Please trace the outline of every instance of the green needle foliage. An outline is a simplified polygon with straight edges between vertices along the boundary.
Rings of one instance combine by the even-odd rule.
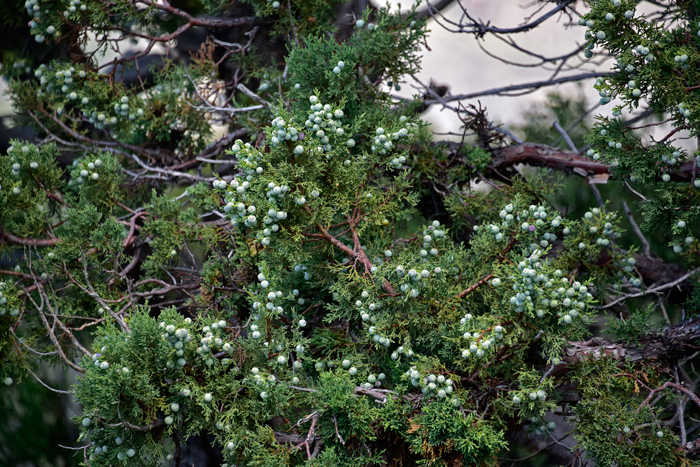
[[[0,371],[11,386],[40,361],[79,372],[73,392],[84,413],[77,417],[85,466],[178,466],[190,438],[209,433],[226,466],[498,465],[516,443],[514,433],[559,437],[553,413],[569,424],[580,448],[600,466],[690,466],[697,452],[695,437],[668,420],[680,401],[698,401],[692,390],[673,382],[697,335],[697,320],[691,320],[671,350],[646,321],[656,308],[630,303],[631,314],[605,322],[601,304],[644,296],[636,250],[620,243],[623,215],[599,205],[579,217],[568,216],[547,202],[562,186],[542,169],[514,177],[488,191],[474,190],[474,179],[498,179],[491,156],[509,144],[487,128],[481,146],[437,144],[419,114],[420,99],[397,102],[378,85],[388,81],[397,91],[405,78],[421,70],[419,51],[428,31],[414,9],[405,15],[369,9],[350,24],[333,25],[335,2],[250,2],[250,16],[225,16],[229,2],[157,3],[27,0],[34,40],[60,49],[47,60],[8,49],[3,60],[18,123],[30,125],[46,139],[15,141],[0,159],[0,251],[13,266],[0,272]],[[598,43],[618,58],[617,74],[597,82],[603,104],[617,97],[629,108],[638,105],[641,92],[658,111],[673,114],[673,124],[697,136],[700,102],[688,89],[698,82],[698,26],[693,2],[679,2],[671,26],[632,14],[636,1],[599,0],[580,21],[590,26],[588,53]],[[643,208],[646,226],[672,231],[671,244],[689,270],[698,265],[696,159],[667,139],[647,146],[618,119],[600,119],[588,137],[592,160],[610,163],[614,177],[632,181],[646,196]],[[114,33],[157,43],[171,40],[194,26],[219,31],[250,27],[235,40],[210,39],[186,60],[165,59],[149,69],[150,81],[125,82],[125,71],[141,72],[137,60],[121,54],[111,68],[99,65],[98,56],[116,47]],[[285,42],[279,64],[254,36],[263,32]],[[602,353],[586,341],[601,327],[619,340]],[[657,354],[624,361],[628,353],[648,342],[655,335]],[[447,213],[439,220],[421,205],[436,193]],[[576,113],[561,99],[554,113]],[[697,292],[691,302],[686,318],[697,312]],[[688,403],[685,414],[698,415],[698,407]],[[80,47],[93,37],[92,53]],[[345,27],[346,40],[333,35]]]

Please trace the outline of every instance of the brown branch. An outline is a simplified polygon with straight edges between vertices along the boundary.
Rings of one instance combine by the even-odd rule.
[[[306,442],[307,436],[305,435],[292,434],[281,432],[274,432],[274,436],[276,440],[279,444],[291,444],[295,446],[299,447]]]
[[[387,394],[379,391],[379,390],[370,389],[360,386],[356,386],[352,394],[358,395],[356,394],[366,395],[372,397],[380,403],[382,404],[386,403],[388,399]]]
[[[259,18],[255,17],[242,17],[236,18],[201,16],[196,18],[184,11],[170,5],[169,1],[157,2],[146,1],[146,4],[180,17],[188,21],[191,26],[198,26],[213,29],[229,29],[243,26],[259,24],[264,24],[265,22]]]
[[[50,297],[46,293],[45,299],[46,305],[54,320],[54,324],[52,327],[52,332],[55,327],[55,324],[58,324],[63,331],[69,338],[75,347],[76,347],[87,356],[92,357],[93,354],[83,346],[70,329],[59,319],[57,309],[51,305]],[[45,293],[42,287],[39,290],[40,293]],[[57,305],[54,301],[54,305],[57,306]],[[55,301],[55,294],[54,299]]]
[[[570,342],[565,352],[564,363],[559,370],[564,370],[568,367],[589,358],[598,359],[602,357],[607,357],[634,362],[646,361],[662,366],[667,366],[684,358],[700,350],[700,317],[665,329],[662,333],[652,333],[641,338],[638,344],[627,344],[619,342],[611,342],[599,337],[594,338],[587,341]]]
[[[456,298],[462,298],[466,296],[480,286],[485,283],[493,277],[493,273],[491,273],[486,276],[469,287],[457,295]]]
[[[319,222],[315,222],[315,227],[322,233],[318,234],[303,233],[305,237],[322,238],[338,248],[349,257],[361,261],[365,269],[367,274],[371,274],[372,263],[360,247],[357,252],[341,242],[327,231]],[[394,294],[396,293],[393,287],[386,279],[382,285],[382,286],[385,291],[390,294]],[[304,205],[304,208],[308,214],[311,214],[311,210],[308,205]]]
[[[20,272],[12,270],[0,270],[0,275],[8,275],[17,277],[25,279],[36,279],[33,275]]]
[[[136,431],[146,432],[165,425],[164,419],[158,419],[154,421],[148,425],[142,426],[135,425],[127,421],[120,418],[120,423],[115,424],[103,423],[106,425],[112,427],[116,427],[123,426]],[[100,419],[101,421],[106,422],[106,419]]]
[[[140,246],[135,249],[134,254],[132,260],[121,272],[122,273],[117,273],[120,277],[124,277],[137,266],[140,260],[141,249]],[[107,283],[108,286],[112,286],[116,281],[116,277],[111,277]]]
[[[572,151],[564,150],[544,145],[531,143],[525,143],[518,145],[493,149],[491,161],[486,170],[513,166],[520,163],[550,168],[561,171],[571,172],[578,168],[586,173],[575,172],[583,176],[590,174],[609,174],[609,165],[595,162]]]
[[[360,243],[358,235],[355,228],[355,223],[350,215],[348,215],[348,223],[353,236],[354,248],[353,252],[356,256],[363,264],[367,275],[371,277],[371,270],[373,265]],[[385,277],[382,287],[389,295],[396,294],[396,291]]]
[[[315,433],[315,427],[319,416],[318,412],[315,412],[301,420],[296,424],[299,425],[311,419],[312,423],[307,435],[304,438],[300,437],[296,439],[304,439],[299,444],[292,442],[297,435],[291,435],[281,434],[289,437],[286,442],[290,442],[300,449],[304,446],[306,449],[308,459],[314,458],[320,450],[320,445],[315,443],[320,442],[320,438]],[[283,436],[277,437],[277,433],[274,434],[279,443],[281,439],[285,439]],[[311,447],[310,446],[316,444],[312,455]]]
[[[153,2],[146,0],[140,2],[160,10],[164,11],[184,19],[188,22],[179,26],[176,30],[169,34],[161,36],[151,36],[119,28],[122,32],[131,37],[138,37],[146,39],[149,41],[144,50],[132,56],[125,56],[104,65],[100,68],[111,65],[112,66],[111,73],[113,75],[119,65],[128,61],[135,61],[149,54],[153,48],[157,43],[170,42],[192,27],[202,27],[212,29],[230,29],[249,25],[264,24],[268,24],[268,22],[256,17],[246,17],[232,18],[203,16],[195,18],[188,13],[172,6],[167,1],[159,2]]]
[[[134,237],[135,229],[137,228],[136,223],[137,219],[142,216],[149,214],[147,211],[143,211],[134,215],[131,219],[129,225],[130,229],[127,236],[124,241],[122,245],[123,248],[127,248],[134,241]]]
[[[654,395],[670,387],[680,391],[688,395],[700,408],[700,398],[688,389],[676,383],[670,381],[661,385],[661,386],[650,391],[649,395],[647,397],[637,409],[635,413],[639,412],[639,410],[650,402]]]
[[[100,323],[105,321],[105,318],[101,318],[93,321],[88,322],[84,324],[79,327],[71,327],[67,328],[74,332],[77,332],[82,331],[87,328],[93,326],[100,324]]]
[[[42,239],[24,238],[13,235],[3,231],[0,231],[0,237],[9,243],[17,245],[28,246],[47,247],[56,245],[62,241],[60,238]]]
[[[591,175],[610,174],[610,166],[602,163],[595,162],[574,152],[540,144],[527,143],[493,149],[491,161],[485,171],[500,169],[513,166],[517,164],[524,164],[545,167],[568,173],[575,173],[583,177]],[[669,172],[673,180],[682,181],[691,178],[695,164],[693,160],[683,163],[675,172]]]
[[[686,445],[682,447],[682,449],[690,453],[694,453],[700,451],[700,437],[693,442],[690,442],[686,443]]]
[[[176,285],[168,285],[162,288],[158,289],[153,289],[147,292],[140,292],[132,294],[133,297],[150,297],[154,295],[164,295],[170,292],[180,290],[196,289],[200,287],[200,285],[196,283],[190,283],[192,284]]]

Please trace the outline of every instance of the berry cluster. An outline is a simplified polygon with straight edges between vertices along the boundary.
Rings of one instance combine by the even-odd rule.
[[[202,327],[202,332],[205,336],[200,339],[200,346],[197,347],[196,352],[202,359],[207,366],[212,366],[216,361],[216,356],[211,354],[214,350],[218,350],[226,354],[230,354],[234,351],[232,345],[226,341],[227,336],[226,331],[228,327],[228,323],[224,320],[213,321],[210,325]],[[225,365],[229,360],[223,359],[221,363]],[[177,363],[179,367],[181,362],[179,359]],[[187,330],[183,330],[182,334],[184,335]],[[176,351],[176,356],[181,357],[183,355],[178,355]]]
[[[253,367],[251,370],[253,385],[260,389],[259,396],[261,399],[265,399],[269,396],[268,392],[270,388],[274,387],[277,382],[277,378],[272,374],[265,375],[265,373],[261,374],[260,370],[256,367]]]
[[[454,390],[454,383],[449,377],[447,378],[441,374],[436,375],[431,373],[424,376],[414,366],[407,370],[405,374],[406,377],[410,377],[411,384],[416,387],[420,386],[423,394],[427,397],[437,397],[442,399],[452,394]],[[459,405],[459,401],[455,398],[451,401],[455,405]]]
[[[440,225],[439,221],[433,221],[432,224],[423,230],[422,241],[422,247],[418,253],[418,261],[412,264],[410,263],[405,266],[401,264],[397,265],[395,270],[400,286],[400,290],[412,298],[416,298],[420,295],[421,291],[428,287],[428,279],[434,276],[439,276],[444,271],[439,267],[433,268],[432,272],[424,268],[419,270],[418,264],[428,263],[428,256],[437,257],[439,252],[438,246],[443,246],[446,241],[446,233],[444,229],[440,229]],[[387,250],[384,256],[391,257],[391,250]]]
[[[375,130],[376,135],[374,138],[373,144],[371,147],[371,151],[384,155],[394,147],[394,141],[411,136],[412,136],[407,128],[402,128],[390,135],[387,135],[384,128],[380,127]],[[406,161],[404,156],[400,156],[399,158],[392,159],[390,162],[390,166],[397,168]],[[407,118],[402,115],[399,119],[401,123],[405,122]]]
[[[227,185],[225,181],[216,180],[212,183],[215,189],[226,190],[224,198],[225,204],[223,209],[230,218],[233,225],[238,225],[242,222],[245,227],[252,227],[257,226],[260,212],[257,207],[247,193],[256,177],[264,173],[264,169],[259,165],[262,161],[262,155],[258,152],[248,143],[244,144],[238,140],[232,149],[232,153],[237,155],[242,166],[247,174],[244,180],[242,176],[238,175]],[[286,219],[287,213],[281,209],[283,201],[290,189],[286,184],[278,185],[273,182],[268,182],[266,191],[267,205],[263,211],[263,229],[257,232],[257,238],[265,246],[269,245],[271,233],[279,231],[279,221]]]
[[[546,425],[542,422],[540,418],[533,416],[530,420],[531,424],[526,428],[531,431],[536,435],[540,436],[546,433],[549,433],[556,429],[556,423],[552,421],[548,422]]]
[[[99,169],[102,165],[101,159],[96,159],[89,162],[85,159],[74,159],[70,174],[71,178],[68,183],[69,186],[79,186],[90,180],[95,181],[100,179]]]
[[[35,36],[35,42],[42,43],[46,40],[46,36],[52,36],[56,34],[57,30],[55,26],[51,24],[46,25],[46,21],[43,20],[44,15],[50,11],[48,7],[53,5],[44,5],[46,7],[42,13],[42,6],[39,0],[26,0],[24,4],[28,15],[34,19],[30,22],[31,33]],[[67,9],[63,13],[64,17],[68,18],[79,10],[83,12],[87,10],[87,5],[79,0],[71,0],[68,5]]]
[[[308,150],[315,150],[320,153],[324,152],[329,153],[333,147],[330,143],[330,137],[336,136],[341,137],[345,136],[345,131],[342,127],[342,118],[344,114],[343,110],[339,108],[334,109],[331,105],[327,104],[323,105],[319,100],[317,96],[313,95],[309,97],[310,105],[308,118],[304,124],[312,136],[318,140],[321,146],[314,148],[308,148]],[[296,147],[294,152],[299,155],[303,153],[305,149],[301,145]],[[346,140],[347,147],[352,147],[356,144],[354,139],[350,138]],[[337,66],[336,68],[339,70],[343,67]],[[273,145],[275,144],[273,137]]]
[[[365,20],[361,19],[357,20],[355,25],[357,29],[361,29],[366,27],[367,31],[372,31],[378,27],[372,23],[366,23]]]
[[[405,346],[400,346],[395,350],[397,351],[392,352],[391,357],[393,360],[397,360],[400,358],[400,354],[402,354],[406,355],[409,359],[413,357],[414,353],[410,348],[406,348]]]
[[[503,338],[504,328],[500,324],[488,329],[480,331],[473,328],[472,314],[467,314],[459,320],[463,330],[466,330],[462,336],[467,342],[468,348],[461,351],[462,358],[468,358],[473,355],[479,358],[483,357],[490,349],[494,349]]]
[[[385,380],[386,376],[383,372],[376,375],[372,373],[367,376],[366,382],[362,383],[362,387],[369,389],[373,387],[382,387],[382,381]]]

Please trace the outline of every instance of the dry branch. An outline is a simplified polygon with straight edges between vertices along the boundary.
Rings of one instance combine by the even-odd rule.
[[[696,318],[665,329],[659,333],[652,333],[642,337],[638,344],[627,344],[619,342],[611,342],[605,339],[598,337],[583,342],[570,342],[566,352],[562,369],[589,358],[598,359],[602,357],[608,357],[635,362],[645,361],[663,367],[668,367],[700,350],[700,318]]]
[[[492,149],[492,158],[486,170],[497,170],[519,164],[524,164],[549,168],[567,173],[575,173],[584,177],[591,175],[609,174],[611,166],[593,161],[577,153],[541,144],[527,143],[522,144]],[[692,175],[695,163],[691,160],[681,165],[677,171],[670,173],[673,180],[682,181],[688,181]]]

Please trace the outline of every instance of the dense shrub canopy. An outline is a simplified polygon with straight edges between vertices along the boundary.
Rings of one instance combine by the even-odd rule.
[[[699,454],[697,359],[700,296],[694,277],[698,263],[698,158],[677,136],[699,137],[700,27],[696,2],[657,3],[659,15],[638,13],[636,0],[540,2],[553,14],[568,15],[585,31],[585,44],[575,53],[583,59],[613,58],[611,71],[594,74],[602,105],[614,105],[613,118],[597,118],[579,155],[570,135],[558,127],[572,151],[534,144],[490,123],[482,107],[450,107],[459,98],[432,84],[410,100],[390,94],[420,70],[420,54],[432,8],[401,13],[349,3],[248,0],[244,3],[71,0],[27,0],[23,19],[9,19],[7,29],[30,30],[32,45],[7,43],[2,59],[17,124],[32,128],[34,139],[14,140],[0,159],[0,249],[6,265],[0,272],[0,370],[8,386],[35,375],[37,364],[58,365],[80,374],[71,390],[83,409],[77,446],[85,466],[153,466],[188,461],[190,440],[209,434],[223,466],[495,465],[559,444],[567,449],[549,460],[605,466],[689,466]],[[570,210],[561,203],[572,182],[559,178],[551,169],[610,183],[610,200],[601,203]],[[420,116],[428,105],[441,105],[462,115],[464,134],[459,142],[440,142]],[[662,140],[644,140],[648,126],[632,127],[627,114],[642,104],[672,128]],[[478,35],[512,33],[466,17],[459,31]],[[613,208],[622,196],[636,201],[644,221],[640,229],[630,213]],[[553,99],[549,108],[582,122],[576,106]],[[533,123],[531,135],[548,135]],[[645,232],[661,257],[653,256]],[[571,434],[577,446],[560,442]],[[138,38],[141,48],[126,50]]]

